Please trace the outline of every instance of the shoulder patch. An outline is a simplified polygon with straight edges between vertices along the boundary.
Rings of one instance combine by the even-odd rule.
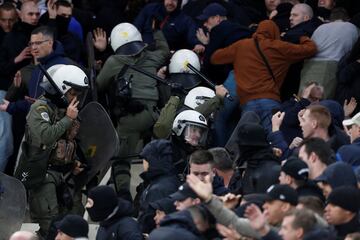
[[[42,111],[41,116],[45,121],[50,121],[50,120],[49,116],[47,112],[43,112]]]

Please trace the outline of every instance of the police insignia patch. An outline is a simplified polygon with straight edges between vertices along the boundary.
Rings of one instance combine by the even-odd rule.
[[[50,120],[49,116],[47,112],[43,112],[42,111],[41,116],[45,121],[49,121]]]

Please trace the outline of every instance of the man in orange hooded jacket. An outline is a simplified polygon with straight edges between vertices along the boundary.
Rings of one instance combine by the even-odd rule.
[[[267,133],[271,133],[271,123],[272,111],[280,108],[280,89],[290,65],[296,62],[312,56],[317,52],[315,43],[308,37],[301,37],[300,44],[294,44],[286,42],[280,40],[280,32],[276,24],[270,20],[265,20],[260,23],[257,30],[253,35],[252,38],[240,40],[225,48],[217,50],[211,57],[211,64],[233,64],[237,88],[237,92],[243,112],[254,111],[258,114]],[[269,69],[260,53],[261,51],[269,65]],[[256,48],[256,40],[258,43],[260,51]]]

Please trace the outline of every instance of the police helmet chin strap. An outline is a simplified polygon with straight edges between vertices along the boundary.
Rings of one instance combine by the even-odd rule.
[[[63,103],[65,103],[67,105],[69,104],[67,98],[63,95],[61,90],[58,87],[52,78],[46,70],[44,66],[40,63],[38,65],[41,71],[48,80],[52,87],[56,90],[56,94],[55,96],[61,99]]]

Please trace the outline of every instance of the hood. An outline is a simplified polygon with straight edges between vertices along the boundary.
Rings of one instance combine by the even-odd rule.
[[[328,109],[331,115],[332,119],[332,123],[336,125],[335,126],[342,128],[342,122],[344,119],[344,112],[343,108],[337,101],[331,100],[322,100],[320,103],[320,104]]]
[[[165,216],[165,218],[161,221],[160,226],[163,227],[169,226],[170,227],[176,227],[183,228],[195,234],[196,235],[201,235],[199,231],[197,229],[191,215],[189,211],[185,210],[182,211],[173,213]]]
[[[174,169],[172,157],[173,153],[172,144],[170,141],[162,139],[159,140],[155,140],[149,143],[145,146],[140,154],[140,157],[147,160],[146,161],[150,164],[149,165],[148,173],[154,172],[161,173],[164,175],[168,175],[173,173]]]
[[[260,22],[256,31],[253,35],[253,38],[256,39],[261,40],[265,39],[280,40],[280,33],[279,29],[273,20],[265,20],[261,22]]]
[[[110,218],[100,222],[100,226],[106,227],[111,225],[115,222],[117,222],[120,218],[125,217],[132,217],[133,213],[134,210],[132,205],[131,202],[128,201],[124,199],[118,198],[118,203],[117,208],[118,208],[116,212]]]
[[[335,162],[337,163],[330,164],[319,177],[316,178],[315,181],[320,182],[325,182],[327,183],[334,189],[338,187],[348,185],[356,187],[357,186],[357,182],[355,174],[353,171],[352,167],[346,163],[342,162]]]

